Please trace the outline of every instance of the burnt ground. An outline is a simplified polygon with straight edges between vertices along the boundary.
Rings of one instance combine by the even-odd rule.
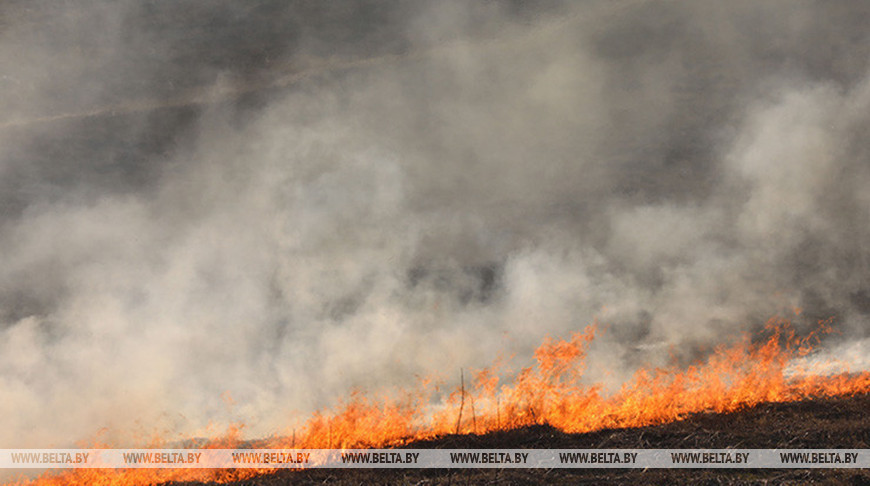
[[[791,448],[870,448],[870,394],[851,397],[764,404],[730,414],[701,413],[675,423],[637,428],[604,430],[581,434],[566,434],[548,426],[535,426],[480,435],[455,435],[408,444],[408,448],[561,448]],[[870,470],[845,469],[841,470],[776,469],[756,470],[643,470],[597,469],[581,470],[563,469],[541,470],[462,470],[384,469],[334,470],[324,469],[299,472],[285,471],[247,480],[230,483],[236,486],[265,486],[330,484],[347,485],[370,484],[444,485],[487,484],[499,485],[528,484],[680,484],[691,482],[700,485],[739,484],[870,484]],[[217,483],[172,483],[172,486],[203,486]]]

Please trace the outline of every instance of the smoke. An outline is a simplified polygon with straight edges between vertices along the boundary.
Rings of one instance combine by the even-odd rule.
[[[640,365],[695,359],[709,347],[756,328],[769,317],[799,308],[798,328],[833,316],[844,340],[865,337],[870,318],[870,163],[866,133],[870,125],[869,6],[862,2],[515,2],[471,4],[464,2],[153,2],[7,2],[0,8],[3,124],[0,139],[0,447],[64,446],[107,428],[112,433],[133,430],[192,436],[241,420],[252,437],[281,431],[293,418],[333,403],[353,388],[376,390],[413,383],[417,376],[484,366],[500,353],[526,358],[546,335],[563,336],[596,320],[606,329],[591,351],[590,379],[618,380]]]

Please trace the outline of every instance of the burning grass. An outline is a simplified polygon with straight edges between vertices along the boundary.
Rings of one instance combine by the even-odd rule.
[[[573,449],[618,448],[723,449],[727,448],[772,449],[778,448],[807,449],[840,448],[861,449],[870,447],[870,395],[864,394],[850,397],[821,398],[794,402],[764,403],[732,413],[697,413],[679,421],[642,427],[610,429],[571,435],[544,424],[480,434],[451,435],[408,444],[410,448],[473,449]],[[870,484],[870,470],[842,469],[745,469],[723,470],[701,469],[563,469],[541,470],[506,469],[502,470],[353,469],[345,470],[313,469],[301,472],[281,471],[234,484],[236,486],[400,484],[452,485],[461,484],[584,484],[665,485],[694,483],[708,485],[733,484],[746,485],[797,484]],[[215,486],[215,483],[176,483],[171,486]]]
[[[468,384],[463,383],[437,410],[432,403],[432,391],[425,386],[393,398],[375,399],[357,393],[331,411],[315,413],[302,428],[289,437],[270,439],[257,445],[263,448],[356,448],[398,446],[455,434],[482,434],[545,425],[567,435],[609,429],[624,429],[671,423],[702,412],[728,413],[771,402],[796,402],[811,398],[847,396],[870,393],[870,372],[823,375],[801,372],[793,363],[810,353],[820,334],[830,330],[825,326],[808,336],[798,337],[786,321],[774,319],[767,324],[768,339],[754,343],[746,336],[738,343],[717,348],[707,359],[685,369],[671,368],[641,369],[618,392],[605,396],[600,386],[591,386],[582,382],[586,352],[597,331],[591,326],[565,340],[546,340],[535,353],[535,363],[504,382],[499,365],[476,372]],[[247,470],[144,469],[120,470],[81,469],[20,483],[32,486],[65,485],[135,485],[193,481],[225,483],[274,472]],[[211,448],[234,448],[244,446],[235,428],[230,433],[205,445]]]

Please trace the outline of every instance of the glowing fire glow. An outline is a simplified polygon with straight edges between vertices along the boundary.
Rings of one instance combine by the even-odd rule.
[[[300,431],[290,437],[268,440],[258,448],[350,448],[383,447],[454,433],[481,433],[536,424],[549,424],[565,432],[586,432],[606,428],[634,427],[676,421],[696,412],[729,412],[766,402],[795,401],[808,398],[850,395],[870,392],[870,372],[822,375],[790,370],[796,360],[808,354],[826,327],[804,338],[798,338],[787,322],[772,319],[768,324],[769,338],[758,345],[745,338],[737,344],[718,348],[704,361],[687,368],[641,369],[616,393],[606,396],[600,387],[581,383],[586,351],[595,334],[595,328],[591,326],[567,340],[547,340],[535,352],[535,365],[521,370],[509,383],[500,384],[500,366],[495,366],[477,372],[469,384],[464,384],[448,397],[447,403],[433,411],[431,387],[421,386],[421,390],[406,392],[402,397],[376,400],[357,393],[332,411],[315,413]],[[207,481],[228,482],[267,473],[273,470],[130,469],[126,470],[78,469],[15,484],[35,486],[74,485],[142,485],[173,481]],[[236,448],[243,444],[235,427],[223,437],[210,441],[205,448]]]

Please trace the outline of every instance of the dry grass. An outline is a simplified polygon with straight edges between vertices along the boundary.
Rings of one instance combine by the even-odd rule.
[[[638,428],[605,430],[583,434],[566,434],[548,426],[536,426],[481,435],[455,435],[409,444],[409,448],[729,448],[870,448],[870,394],[852,397],[785,403],[765,404],[731,414],[699,414],[681,422]],[[312,485],[319,484],[353,485],[384,484],[425,485],[451,485],[598,484],[680,484],[691,482],[697,485],[742,484],[765,485],[798,484],[870,484],[870,470],[778,470],[593,470],[552,469],[548,470],[448,470],[382,469],[334,470],[325,469],[300,472],[285,471],[231,484],[235,486]],[[205,483],[176,483],[171,486],[205,486]]]

